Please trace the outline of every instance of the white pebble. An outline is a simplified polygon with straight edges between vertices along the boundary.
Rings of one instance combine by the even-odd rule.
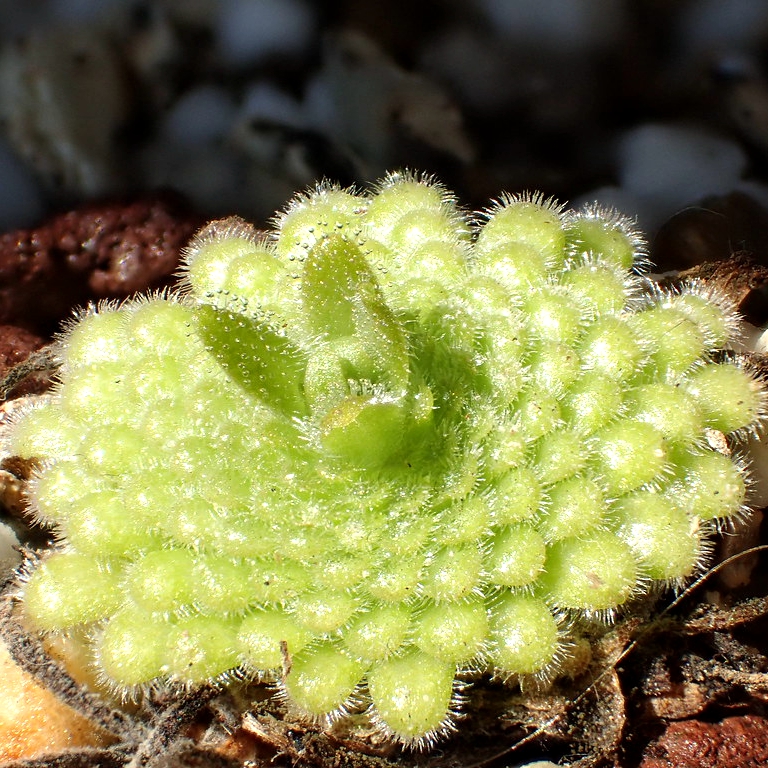
[[[740,192],[745,194],[768,210],[768,184],[752,179],[745,179],[737,182],[734,186],[734,191]]]
[[[289,56],[301,53],[310,42],[315,30],[315,19],[311,8],[300,0],[223,0],[220,5],[220,11],[216,24],[215,35],[219,54],[224,63],[237,67],[256,64],[271,56],[282,54]]]
[[[10,574],[21,562],[22,558],[19,549],[19,540],[11,527],[5,523],[0,522],[0,583],[6,579]]]
[[[48,0],[46,11],[48,16],[57,20],[69,23],[87,23],[104,17],[106,13],[120,6],[127,6],[131,0]]]
[[[308,81],[305,87],[303,105],[308,120],[311,125],[332,135],[343,128],[343,122],[336,107],[336,98],[335,89],[327,73],[321,70]]]
[[[759,42],[768,30],[768,9],[764,0],[699,0],[684,7],[680,30],[683,40],[693,49],[709,56],[715,50],[741,48]]]
[[[619,176],[622,187],[633,195],[653,201],[654,207],[666,209],[669,214],[706,196],[730,192],[738,182],[746,167],[747,157],[738,144],[699,128],[649,123],[630,130],[619,142]]]
[[[519,766],[518,768],[567,768],[567,765],[559,764],[549,761],[536,761],[530,763]]]
[[[293,97],[270,83],[261,81],[250,86],[245,93],[242,106],[240,112],[240,116],[245,119],[260,119],[294,127],[303,127],[305,123],[302,105]]]
[[[595,47],[607,47],[621,35],[625,20],[625,4],[619,0],[608,2],[604,0],[515,0],[514,4],[506,0],[480,0],[479,4],[489,19],[495,31],[510,40],[537,48],[542,47],[557,53],[579,51]]]
[[[43,196],[39,185],[29,167],[16,156],[4,140],[0,139],[0,230],[4,231],[13,228],[30,226],[36,223],[42,218],[44,210]]]
[[[222,89],[211,86],[200,86],[189,91],[178,100],[166,117],[163,126],[163,133],[170,141],[189,146],[199,146],[222,138],[229,132],[237,111],[236,105],[226,92]]]
[[[228,146],[205,145],[190,151],[187,147],[167,141],[161,141],[145,148],[140,160],[144,176],[150,185],[157,187],[172,187],[188,197],[196,208],[209,211],[212,216],[228,214],[240,210],[243,194],[239,177],[243,170],[243,160]]]
[[[6,137],[16,152],[28,162],[38,175],[70,196],[93,198],[114,192],[122,183],[121,175],[115,173],[115,136],[125,122],[130,102],[125,76],[115,44],[86,25],[75,26],[65,35],[52,28],[44,33],[31,35],[23,41],[0,48],[0,110]]]
[[[768,355],[768,330],[762,330],[754,342],[750,351],[760,355]]]
[[[509,98],[510,89],[516,85],[517,81],[508,77],[510,62],[506,54],[509,47],[500,41],[489,40],[485,31],[454,25],[442,34],[424,43],[421,56],[421,69],[429,76],[435,76],[436,80],[448,83],[453,92],[459,94],[463,103],[474,108],[492,109]]]
[[[749,469],[749,491],[748,502],[752,507],[759,509],[768,506],[768,445],[763,438],[750,437],[747,442],[747,454],[750,460]]]

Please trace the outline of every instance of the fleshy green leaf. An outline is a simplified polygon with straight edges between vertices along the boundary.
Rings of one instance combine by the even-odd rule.
[[[263,320],[203,304],[196,311],[196,326],[207,347],[232,378],[247,390],[254,393],[266,404],[288,414],[302,414],[306,409],[302,389],[306,360],[303,351],[285,335]]]

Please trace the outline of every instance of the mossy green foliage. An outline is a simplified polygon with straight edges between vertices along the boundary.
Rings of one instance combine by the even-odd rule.
[[[653,290],[636,269],[644,262],[643,242],[625,218],[593,208],[574,213],[534,196],[503,198],[476,225],[438,184],[395,173],[368,195],[324,187],[293,202],[266,237],[237,219],[209,224],[190,246],[180,292],[87,311],[61,338],[61,383],[53,399],[21,417],[12,436],[16,453],[43,460],[31,494],[36,513],[59,528],[64,547],[36,569],[25,589],[26,614],[42,630],[89,627],[97,671],[117,688],[142,687],[159,677],[189,684],[224,678],[231,669],[280,680],[288,699],[309,716],[334,716],[369,699],[371,718],[404,744],[424,745],[449,728],[458,702],[456,676],[467,670],[491,670],[503,677],[553,673],[567,641],[562,615],[609,615],[653,582],[680,583],[700,566],[704,536],[745,505],[746,477],[738,463],[708,447],[706,429],[742,435],[763,416],[764,392],[748,372],[714,354],[727,342],[735,322],[731,311],[699,290],[667,295]]]

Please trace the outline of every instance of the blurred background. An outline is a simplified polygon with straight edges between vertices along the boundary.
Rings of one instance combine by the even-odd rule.
[[[654,239],[660,268],[746,249],[768,261],[768,0],[741,0],[348,0],[335,3],[279,0],[0,0],[0,231],[35,225],[51,213],[89,201],[141,195],[160,188],[175,189],[203,218],[236,212],[261,224],[296,191],[322,178],[362,186],[391,169],[410,167],[437,174],[469,207],[483,206],[501,191],[537,190],[576,203],[597,199],[634,215]]]

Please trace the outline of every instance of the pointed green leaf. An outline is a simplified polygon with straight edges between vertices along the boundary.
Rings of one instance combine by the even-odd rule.
[[[331,343],[353,336],[358,345],[345,341],[342,346],[355,352],[354,357],[361,362],[373,363],[373,371],[355,370],[355,361],[341,350],[339,356],[349,361],[352,368],[351,377],[385,384],[395,395],[403,394],[407,388],[409,368],[405,336],[399,323],[385,302],[373,272],[357,246],[341,237],[328,237],[312,248],[305,262],[302,283],[302,299],[311,327]]]
[[[306,413],[306,405],[302,391],[306,360],[303,351],[288,338],[263,320],[202,304],[195,310],[198,330],[207,347],[231,377],[247,390],[257,395],[264,403],[288,414],[299,415]]]
[[[378,466],[384,463],[398,447],[402,439],[404,420],[404,410],[402,402],[384,401],[375,397],[348,397],[328,413],[321,425],[321,439],[324,447],[332,453],[345,458],[358,465],[365,466]]]

